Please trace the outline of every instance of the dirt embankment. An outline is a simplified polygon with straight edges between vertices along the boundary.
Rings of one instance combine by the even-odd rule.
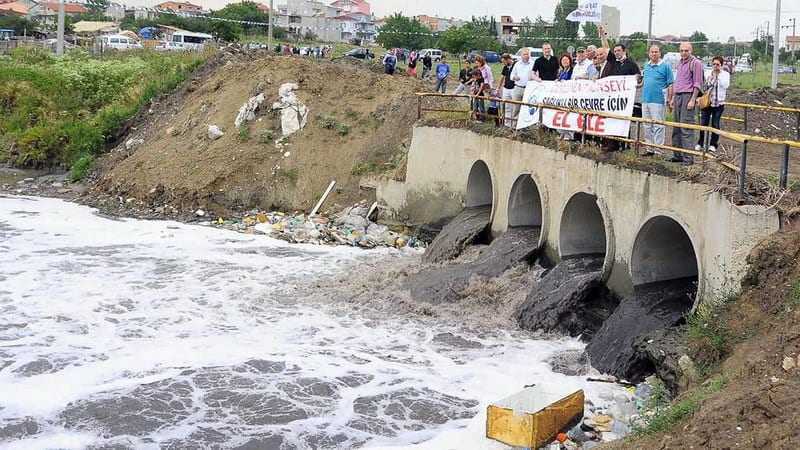
[[[718,318],[720,327],[719,336],[732,345],[732,351],[712,378],[725,381],[724,387],[701,402],[698,409],[685,421],[679,422],[669,430],[648,437],[610,446],[615,449],[733,449],[800,449],[800,315],[800,230],[779,233],[759,245],[750,255],[751,270],[743,283],[743,291],[739,298],[726,306]]]
[[[350,61],[324,62],[304,58],[240,55],[221,57],[200,71],[191,82],[141,115],[121,144],[100,162],[95,189],[116,198],[140,200],[147,207],[187,212],[201,207],[220,215],[248,208],[295,210],[309,210],[333,179],[338,185],[325,206],[345,205],[370,196],[370,192],[359,191],[359,181],[363,175],[371,173],[403,174],[417,105],[414,93],[424,88],[419,82],[408,77],[383,75],[373,67]],[[270,106],[279,98],[278,87],[289,82],[298,83],[297,98],[309,108],[307,126],[281,143],[275,144],[281,138],[280,111],[270,111]],[[237,129],[234,124],[238,111],[247,100],[263,91],[265,99],[254,120]],[[209,125],[217,125],[226,133],[217,140],[209,139]]]

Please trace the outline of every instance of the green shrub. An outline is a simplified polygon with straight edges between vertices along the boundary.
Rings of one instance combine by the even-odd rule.
[[[245,123],[238,127],[238,140],[241,142],[245,142],[249,141],[250,137],[250,130],[249,126]]]
[[[349,125],[342,123],[338,123],[335,128],[337,132],[340,136],[345,136],[350,133],[350,129]]]
[[[0,59],[0,137],[5,142],[12,142],[13,151],[4,151],[0,157],[17,165],[38,166],[69,165],[87,155],[100,155],[115,141],[125,124],[154,98],[175,88],[205,59],[205,55],[189,53],[161,53],[150,51],[120,53],[99,60],[82,51],[73,51],[63,58],[54,58],[49,52],[26,48],[15,50],[10,58]]]
[[[79,181],[85,178],[88,174],[92,168],[94,164],[94,157],[91,155],[83,155],[72,165],[69,176],[70,181],[74,182]]]
[[[274,138],[274,134],[272,129],[268,129],[261,132],[258,139],[260,144],[271,144]]]

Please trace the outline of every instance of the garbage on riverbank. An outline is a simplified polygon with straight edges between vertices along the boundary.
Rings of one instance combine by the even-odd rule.
[[[654,377],[635,386],[627,387],[626,392],[602,393],[596,404],[589,399],[585,400],[582,419],[569,429],[556,434],[553,440],[542,448],[548,450],[564,450],[591,449],[606,443],[622,439],[633,432],[644,428],[655,413],[651,406],[654,393]],[[616,382],[616,378],[609,376],[606,380],[611,383]]]
[[[386,247],[405,248],[425,248],[425,243],[411,235],[411,231],[405,227],[391,228],[374,222],[367,217],[369,208],[366,202],[361,202],[330,217],[318,214],[310,217],[301,212],[290,214],[275,211],[269,212],[254,210],[240,218],[226,219],[220,218],[202,223],[212,226],[250,234],[265,234],[292,243],[300,243],[346,245],[364,248]],[[195,214],[202,218],[206,212],[199,210]]]

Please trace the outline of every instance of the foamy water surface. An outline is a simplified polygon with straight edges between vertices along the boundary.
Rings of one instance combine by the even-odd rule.
[[[294,288],[343,271],[356,271],[364,260],[419,257],[394,250],[364,251],[352,248],[292,245],[263,236],[253,236],[166,221],[113,220],[99,216],[93,209],[52,199],[0,196],[0,447],[12,449],[68,448],[233,448],[274,449],[402,447],[471,449],[504,447],[484,438],[485,406],[532,383],[565,393],[583,387],[596,402],[607,385],[588,385],[580,378],[552,373],[544,360],[558,351],[583,348],[577,340],[531,340],[502,330],[477,331],[411,317],[368,318],[345,308],[316,304],[300,296]]]

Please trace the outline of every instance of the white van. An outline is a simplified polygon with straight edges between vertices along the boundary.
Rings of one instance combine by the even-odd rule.
[[[419,57],[422,58],[427,54],[430,54],[431,58],[434,62],[438,62],[439,61],[443,58],[443,54],[442,50],[438,49],[424,49],[419,52]]]
[[[123,35],[114,34],[110,35],[104,35],[96,37],[98,45],[105,49],[123,50],[142,49],[143,47],[141,43],[130,37]]]
[[[171,35],[171,40],[161,42],[156,48],[156,50],[181,51],[187,50],[190,51],[200,51],[204,49],[205,43],[213,38],[212,36],[208,34],[185,31],[176,31]]]

